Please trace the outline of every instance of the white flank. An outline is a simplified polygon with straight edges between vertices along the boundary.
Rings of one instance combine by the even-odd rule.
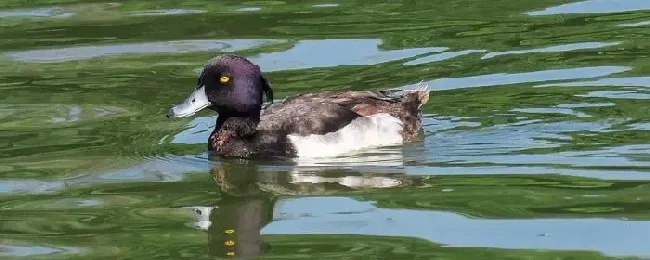
[[[402,122],[386,113],[381,113],[370,116],[357,118],[346,126],[335,132],[328,133],[324,135],[312,135],[306,136],[288,135],[289,140],[293,143],[297,151],[298,157],[329,157],[341,155],[350,152],[367,148],[401,144],[403,141],[401,133],[402,131]]]

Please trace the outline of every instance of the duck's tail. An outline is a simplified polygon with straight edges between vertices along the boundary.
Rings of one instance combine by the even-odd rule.
[[[428,89],[428,85],[423,83],[423,81],[421,81],[421,82],[417,84],[417,88],[413,90],[408,90],[409,94],[416,94],[416,99],[418,103],[418,109],[428,102],[430,94],[429,90]]]
[[[404,141],[408,142],[416,140],[422,136],[421,133],[423,132],[422,125],[422,106],[427,103],[430,97],[430,93],[427,85],[422,82],[417,84],[415,89],[408,90],[402,105],[402,109],[400,113],[400,117],[403,123],[403,135]]]

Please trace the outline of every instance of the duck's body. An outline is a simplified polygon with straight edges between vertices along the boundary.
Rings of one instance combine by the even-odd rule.
[[[429,91],[423,90],[409,91],[401,95],[396,92],[380,91],[351,91],[314,93],[297,95],[261,108],[262,92],[272,99],[272,91],[265,79],[260,75],[256,77],[251,65],[257,67],[245,59],[235,56],[219,56],[207,64],[199,84],[205,86],[206,98],[210,103],[209,107],[219,113],[215,128],[209,137],[208,148],[214,154],[223,156],[247,158],[258,157],[309,157],[332,156],[355,150],[376,146],[392,145],[415,140],[421,135],[421,107],[428,101]],[[250,86],[236,85],[212,91],[221,93],[211,93],[207,77],[211,76],[208,70],[213,70],[216,65],[217,70],[212,77],[220,77],[224,68],[230,79],[238,67],[249,67],[253,72],[239,74],[239,78],[252,76],[259,79],[240,80]],[[178,106],[200,106],[192,104],[184,104],[174,107],[169,113],[173,116],[186,116],[188,113]],[[186,101],[200,99],[201,93],[194,92]],[[224,94],[229,102],[217,102]]]

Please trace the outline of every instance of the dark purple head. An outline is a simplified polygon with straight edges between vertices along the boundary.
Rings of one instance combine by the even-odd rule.
[[[206,63],[199,77],[197,86],[194,91],[183,103],[173,106],[169,111],[167,117],[185,117],[190,116],[204,108],[208,107],[216,111],[221,114],[227,114],[231,116],[246,116],[252,113],[259,113],[263,102],[262,97],[264,93],[267,97],[267,101],[272,101],[272,90],[265,79],[261,74],[259,67],[243,57],[231,55],[224,55],[215,57]]]

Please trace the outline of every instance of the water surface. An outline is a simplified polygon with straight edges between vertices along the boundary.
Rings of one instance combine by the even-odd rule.
[[[266,259],[566,259],[650,258],[650,247],[646,247],[650,226],[650,61],[648,57],[650,6],[646,0],[434,1],[369,2],[355,1],[119,1],[7,1],[0,3],[0,147],[0,256],[6,259],[200,259],[262,257]],[[279,99],[295,94],[325,90],[410,89],[426,83],[433,94],[424,109],[425,139],[421,142],[360,152],[336,158],[287,162],[229,160],[207,156],[204,145],[217,117],[206,110],[191,118],[169,120],[164,117],[169,106],[183,99],[195,83],[198,70],[210,57],[226,53],[243,55],[260,65]]]

